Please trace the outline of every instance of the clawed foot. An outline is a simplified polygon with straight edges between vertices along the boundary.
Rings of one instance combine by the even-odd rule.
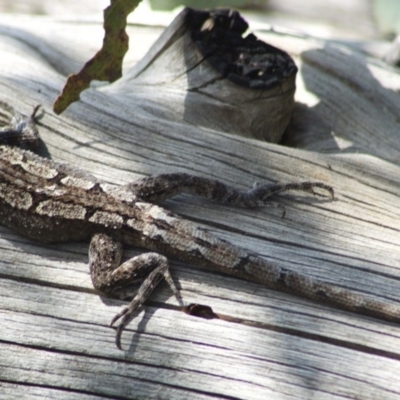
[[[143,302],[141,298],[137,295],[128,306],[122,309],[119,313],[115,315],[110,324],[111,328],[115,322],[122,318],[121,322],[116,329],[116,340],[115,342],[118,349],[122,350],[121,343],[121,338],[123,330],[126,328],[133,319],[137,310],[138,310]],[[183,304],[182,299],[178,290],[173,290],[175,295],[179,302],[179,303]]]
[[[131,303],[128,307],[125,307],[122,311],[115,315],[111,322],[110,326],[113,326],[115,322],[122,318],[122,319],[116,330],[116,345],[118,349],[122,350],[121,343],[121,336],[123,331],[126,327],[132,320],[134,318],[134,314],[140,306],[141,302],[137,300],[137,296]]]
[[[153,270],[143,282],[132,302],[114,317],[111,322],[110,326],[113,326],[115,322],[122,318],[120,323],[117,328],[116,337],[116,346],[122,351],[121,342],[121,336],[123,331],[132,320],[135,313],[149,296],[154,289],[163,278],[164,278],[180,303],[182,303],[180,292],[176,287],[169,272],[167,261],[165,257],[157,254],[153,255],[156,257],[159,264],[157,268]]]

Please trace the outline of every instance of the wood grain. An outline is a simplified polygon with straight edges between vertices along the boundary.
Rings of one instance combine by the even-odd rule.
[[[223,180],[240,188],[250,188],[254,182],[321,180],[335,188],[336,201],[299,193],[274,198],[286,206],[286,217],[282,220],[276,209],[238,210],[213,204],[186,195],[164,203],[165,207],[206,227],[214,233],[261,256],[300,271],[384,300],[398,302],[400,294],[400,169],[397,156],[399,152],[396,87],[399,81],[396,71],[344,48],[337,49],[325,42],[261,32],[264,39],[290,52],[301,64],[297,95],[298,112],[287,140],[289,147],[233,136],[228,131],[204,129],[176,120],[167,104],[154,103],[148,93],[142,99],[127,73],[119,84],[91,89],[61,117],[51,113],[51,106],[67,75],[91,55],[101,26],[35,19],[0,18],[0,84],[1,98],[27,114],[40,102],[47,111],[38,128],[46,147],[40,149],[56,160],[70,162],[109,182],[119,185],[150,174],[175,171],[188,172]],[[0,226],[0,306],[1,334],[0,386],[5,396],[56,398],[208,398],[285,399],[302,398],[337,399],[342,398],[391,399],[399,398],[400,326],[338,310],[173,261],[172,274],[181,288],[184,302],[210,305],[221,319],[204,320],[182,313],[167,286],[163,284],[123,337],[124,353],[115,348],[110,319],[126,303],[99,295],[92,289],[87,264],[87,243],[44,246],[18,236]],[[157,29],[131,27],[130,35],[137,38],[126,65],[133,65],[158,37]],[[125,257],[138,253],[136,249],[126,249]],[[333,145],[350,142],[350,146]]]

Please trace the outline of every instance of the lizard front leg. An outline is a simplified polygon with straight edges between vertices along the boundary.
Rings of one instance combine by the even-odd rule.
[[[103,292],[114,295],[121,298],[131,297],[133,295],[132,286],[141,283],[138,289],[134,290],[135,296],[129,305],[114,317],[111,323],[112,326],[116,321],[122,317],[122,320],[117,328],[116,341],[117,348],[121,349],[121,333],[133,318],[135,312],[144,302],[150,295],[154,289],[160,282],[164,278],[170,286],[176,297],[180,300],[180,294],[173,281],[169,271],[169,267],[167,258],[157,253],[145,253],[130,259],[120,265],[122,254],[122,245],[118,238],[103,233],[94,235],[91,241],[89,249],[89,263],[91,276],[94,287]]]
[[[308,181],[295,183],[285,183],[267,184],[256,186],[247,191],[242,191],[231,187],[219,181],[183,173],[173,173],[147,177],[126,185],[121,188],[126,194],[126,189],[135,195],[135,200],[153,203],[158,203],[181,193],[185,193],[194,194],[214,201],[223,204],[246,208],[269,206],[278,206],[274,203],[269,202],[269,197],[275,194],[293,190],[311,191],[315,188],[319,188],[328,192],[333,199],[334,193],[333,188],[321,182]]]

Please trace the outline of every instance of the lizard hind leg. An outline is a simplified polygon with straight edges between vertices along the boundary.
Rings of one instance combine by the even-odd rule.
[[[117,328],[116,343],[117,347],[121,350],[121,336],[124,329],[131,321],[134,317],[135,313],[150,295],[163,278],[165,279],[177,298],[181,302],[181,297],[179,291],[174,283],[170,274],[168,261],[166,257],[157,253],[145,253],[132,258],[120,265],[120,261],[122,256],[122,246],[120,241],[113,236],[101,233],[94,235],[91,241],[89,249],[89,262],[92,281],[95,288],[102,291],[116,296],[120,298],[125,298],[132,295],[131,287],[136,284],[140,284],[131,303],[112,319],[111,326],[119,319],[123,318]]]
[[[280,207],[284,216],[284,207],[270,201],[270,197],[276,194],[294,190],[306,191],[314,194],[314,188],[319,188],[328,192],[332,200],[334,196],[333,188],[324,183],[311,181],[287,183],[269,183],[261,185],[255,184],[252,189],[243,191],[232,187],[217,180],[196,176],[184,173],[173,173],[147,177],[123,186],[124,193],[129,192],[134,193],[136,201],[143,201],[157,204],[167,199],[182,193],[193,194],[217,202],[217,203],[246,208],[261,207]]]

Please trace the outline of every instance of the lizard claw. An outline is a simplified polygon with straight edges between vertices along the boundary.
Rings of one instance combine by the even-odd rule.
[[[118,349],[122,350],[121,343],[121,338],[123,331],[130,322],[132,321],[134,312],[141,306],[141,302],[134,299],[129,306],[122,309],[122,311],[115,315],[110,324],[110,326],[113,326],[115,322],[122,318],[120,323],[117,328],[116,336],[116,340],[115,342]]]
[[[128,308],[130,307],[125,307],[122,311],[115,315],[110,324],[111,328],[113,326],[116,321],[125,315],[128,311]]]

